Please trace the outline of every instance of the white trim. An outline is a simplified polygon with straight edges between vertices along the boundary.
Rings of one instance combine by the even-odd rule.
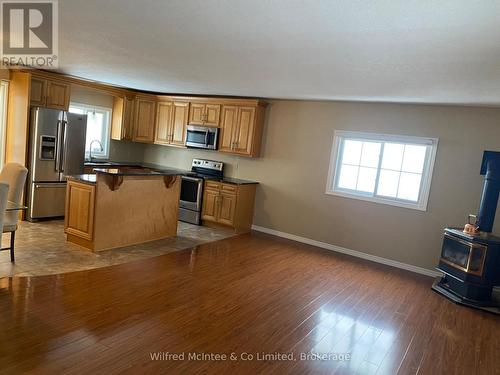
[[[335,130],[331,153],[325,194],[367,201],[423,211],[427,211],[427,207],[433,171],[439,139],[435,138],[384,134]],[[428,146],[420,185],[419,198],[418,202],[407,201],[402,199],[379,196],[375,193],[363,193],[355,190],[351,191],[337,187],[336,178],[336,172],[339,168],[340,161],[339,154],[342,152],[341,147],[342,140],[347,138],[364,141],[382,142],[382,147],[379,158],[379,164],[377,172],[377,181],[383,154],[383,145],[387,142],[393,142]],[[377,182],[374,189],[377,190]]]
[[[284,238],[329,250],[349,255],[371,261],[406,270],[412,272],[432,277],[443,276],[440,272],[408,264],[385,258],[357,251],[327,243],[279,231],[255,225],[251,225],[253,230],[273,235]]]
[[[6,124],[7,116],[7,110],[8,96],[9,82],[2,80],[0,82],[0,142],[0,168],[3,168],[5,162],[6,144],[6,138],[7,122]]]

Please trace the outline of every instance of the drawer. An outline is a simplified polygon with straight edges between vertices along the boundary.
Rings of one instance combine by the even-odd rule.
[[[237,186],[232,184],[223,183],[222,186],[222,191],[232,193],[236,193],[237,191]]]
[[[220,189],[221,185],[221,183],[213,181],[207,180],[205,182],[205,188],[210,189]]]

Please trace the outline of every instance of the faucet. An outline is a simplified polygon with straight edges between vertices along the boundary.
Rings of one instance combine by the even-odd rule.
[[[92,163],[92,146],[94,142],[97,142],[100,148],[101,153],[103,151],[103,147],[101,142],[99,140],[95,139],[91,141],[89,147],[89,158]]]

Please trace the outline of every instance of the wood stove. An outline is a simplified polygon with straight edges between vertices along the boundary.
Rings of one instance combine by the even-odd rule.
[[[485,179],[478,218],[476,224],[477,231],[473,233],[466,233],[460,228],[445,228],[440,260],[437,269],[445,275],[436,281],[433,286],[434,290],[459,303],[474,307],[486,309],[491,312],[500,313],[498,302],[493,296],[493,288],[500,285],[500,238],[491,234],[500,191],[500,152],[485,151],[481,168],[481,175],[485,175]]]

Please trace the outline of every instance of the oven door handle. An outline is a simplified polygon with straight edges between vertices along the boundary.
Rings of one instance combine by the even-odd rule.
[[[202,182],[204,180],[201,178],[197,177],[181,176],[182,179],[190,181],[198,182]]]

